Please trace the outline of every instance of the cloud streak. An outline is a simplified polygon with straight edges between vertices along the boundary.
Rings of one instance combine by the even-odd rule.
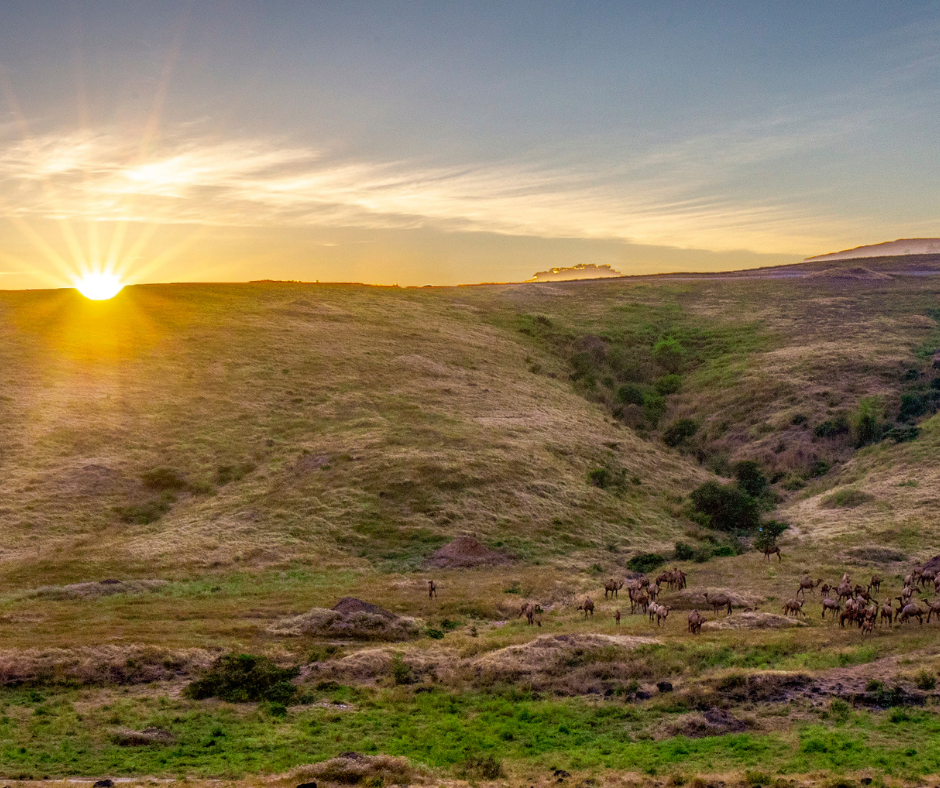
[[[791,132],[789,123],[779,121],[762,130],[700,137],[630,157],[617,166],[603,170],[574,161],[493,162],[466,166],[432,166],[413,161],[367,161],[341,158],[324,151],[263,139],[217,139],[181,135],[163,141],[142,159],[139,144],[110,132],[62,133],[0,143],[0,196],[5,214],[20,218],[239,226],[340,226],[374,228],[433,228],[553,237],[620,239],[631,242],[724,250],[746,248],[756,251],[797,252],[819,245],[819,214],[791,202],[735,198],[722,182],[732,166],[755,166],[823,143],[837,133],[830,130]]]

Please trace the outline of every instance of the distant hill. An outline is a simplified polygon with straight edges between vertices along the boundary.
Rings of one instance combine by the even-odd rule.
[[[578,264],[571,267],[559,267],[553,268],[548,271],[537,272],[534,277],[526,282],[567,281],[585,279],[620,277],[625,276],[607,264],[602,265],[590,264]]]
[[[862,246],[838,252],[805,258],[807,262],[814,261],[828,261],[916,255],[940,254],[940,238],[921,238],[917,239],[899,239],[894,241],[877,244]]]

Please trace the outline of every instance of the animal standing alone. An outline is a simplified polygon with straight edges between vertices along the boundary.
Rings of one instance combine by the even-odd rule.
[[[437,594],[437,586],[434,580],[428,580],[428,587],[429,599],[435,598]]]
[[[618,584],[616,580],[612,579],[605,583],[605,600],[610,595],[617,599],[618,595],[618,591],[624,586],[624,581],[622,581]]]
[[[594,604],[593,600],[589,597],[587,597],[582,605],[578,606],[577,610],[583,610],[585,619],[589,616],[593,617],[594,608]]]
[[[709,592],[705,592],[704,597],[707,603],[713,607],[715,613],[717,614],[721,608],[726,608],[727,615],[732,615],[732,601],[729,595],[722,593],[718,593],[710,595]]]

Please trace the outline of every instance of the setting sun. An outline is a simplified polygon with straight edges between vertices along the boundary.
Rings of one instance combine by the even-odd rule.
[[[81,277],[75,284],[76,288],[87,298],[93,300],[106,300],[112,298],[122,290],[124,285],[115,275],[106,273],[90,273]]]

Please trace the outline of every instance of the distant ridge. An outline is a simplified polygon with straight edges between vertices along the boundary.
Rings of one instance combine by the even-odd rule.
[[[864,246],[829,254],[807,257],[804,262],[831,261],[885,257],[936,254],[940,254],[940,238],[917,238],[913,239],[899,239],[894,241]]]

